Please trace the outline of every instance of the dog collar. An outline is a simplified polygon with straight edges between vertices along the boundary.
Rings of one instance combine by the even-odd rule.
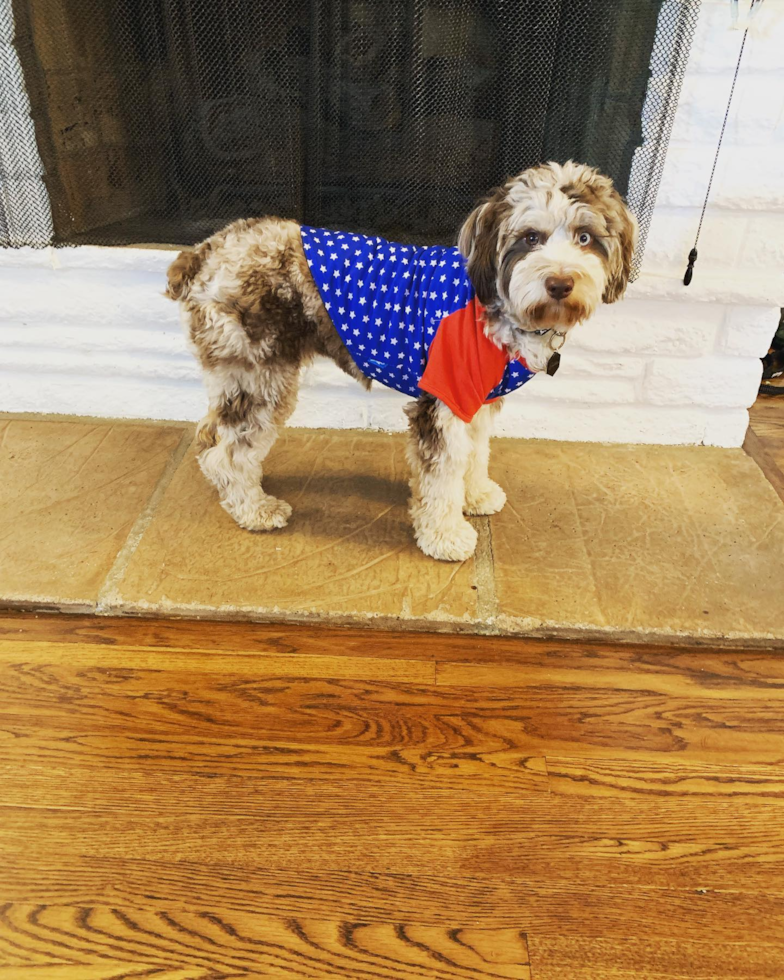
[[[553,330],[543,329],[539,330],[531,331],[534,335],[543,336],[549,333],[550,335],[549,346],[551,350],[558,351],[562,348],[565,342],[565,333],[558,332]],[[555,339],[556,337],[560,338],[560,343],[555,344]]]

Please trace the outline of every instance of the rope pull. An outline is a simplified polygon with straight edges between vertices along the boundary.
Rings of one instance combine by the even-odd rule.
[[[694,267],[697,257],[697,247],[706,211],[729,114],[739,72],[744,49],[748,34],[748,26],[744,31],[731,88],[714,158],[713,164],[703,204],[694,245],[689,254],[687,268],[683,280],[684,285],[688,286],[692,280]],[[754,14],[761,4],[762,0],[752,0],[751,10]],[[735,3],[732,9],[737,13],[737,4]]]
[[[687,287],[690,283],[693,276],[694,265],[698,256],[697,248],[692,248],[688,257],[688,265],[683,280],[683,284]]]

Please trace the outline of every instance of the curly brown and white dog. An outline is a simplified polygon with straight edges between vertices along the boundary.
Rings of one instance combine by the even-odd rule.
[[[200,469],[217,488],[222,505],[240,526],[254,531],[285,527],[291,507],[262,490],[262,463],[295,405],[301,368],[319,354],[332,359],[343,371],[369,388],[373,378],[419,396],[406,407],[410,432],[408,457],[412,468],[410,510],[417,543],[426,554],[442,560],[464,560],[474,552],[478,534],[464,516],[498,513],[506,501],[504,491],[488,477],[489,440],[493,416],[503,395],[548,365],[557,335],[565,336],[576,324],[590,317],[600,302],[611,303],[622,297],[629,277],[636,240],[636,222],[609,178],[586,166],[570,163],[534,167],[507,181],[474,209],[459,232],[458,249],[419,249],[355,235],[304,228],[293,221],[270,217],[237,221],[193,249],[181,253],[169,269],[167,296],[179,301],[185,331],[200,362],[209,398],[209,411],[197,430]],[[440,289],[451,282],[457,299]]]

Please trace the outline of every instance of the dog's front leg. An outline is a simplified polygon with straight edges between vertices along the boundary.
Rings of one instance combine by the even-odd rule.
[[[471,449],[465,474],[465,513],[472,516],[491,515],[501,511],[506,501],[506,495],[503,489],[488,476],[488,468],[493,418],[500,408],[502,402],[498,400],[481,408],[469,425],[471,440]]]
[[[465,496],[465,476],[472,447],[469,426],[460,419],[443,403],[429,395],[423,395],[407,408],[410,432],[408,458],[412,470],[410,511],[417,543],[425,554],[441,560],[460,561],[467,559],[476,550],[477,532],[463,516]]]

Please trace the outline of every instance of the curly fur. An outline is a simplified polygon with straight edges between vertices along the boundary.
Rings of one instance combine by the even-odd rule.
[[[223,508],[244,528],[261,531],[284,526],[292,512],[289,505],[263,492],[263,461],[295,406],[301,367],[318,355],[330,358],[347,374],[369,389],[370,381],[355,364],[327,314],[309,270],[297,222],[271,217],[237,221],[191,250],[180,253],[169,269],[166,295],[179,303],[185,333],[202,367],[210,408],[197,429],[198,459],[203,473],[217,488]],[[620,299],[628,280],[636,238],[636,223],[608,178],[581,164],[549,164],[528,170],[506,182],[475,209],[460,230],[459,240],[477,296],[486,308],[486,333],[512,357],[523,356],[534,370],[544,370],[552,352],[547,331],[565,333],[592,314],[598,303]],[[409,409],[412,516],[417,542],[426,554],[446,560],[465,560],[475,549],[476,532],[463,515],[496,513],[506,500],[502,490],[488,477],[489,435],[497,404],[484,406],[469,425],[459,420],[443,403],[424,393]],[[569,295],[553,297],[553,283],[571,282]]]

